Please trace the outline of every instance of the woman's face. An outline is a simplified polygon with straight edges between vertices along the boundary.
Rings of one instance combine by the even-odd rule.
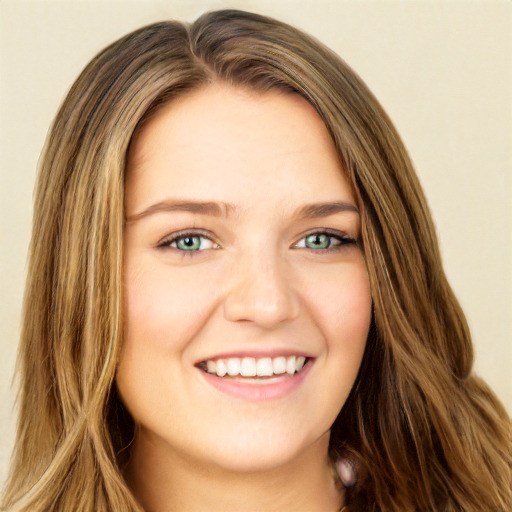
[[[371,317],[371,298],[365,262],[359,245],[360,219],[351,187],[344,177],[332,141],[318,114],[301,96],[273,91],[262,94],[215,83],[176,99],[151,119],[133,141],[128,160],[125,203],[126,217],[124,256],[124,343],[116,380],[123,401],[140,428],[137,441],[153,447],[159,455],[203,463],[210,462],[232,470],[255,470],[276,467],[299,456],[304,450],[326,449],[330,427],[344,403],[355,380],[364,350]]]

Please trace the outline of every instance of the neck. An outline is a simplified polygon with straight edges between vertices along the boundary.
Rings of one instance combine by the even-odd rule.
[[[329,432],[314,445],[288,463],[262,471],[238,472],[207,463],[190,460],[178,454],[163,450],[161,446],[145,436],[138,436],[126,474],[127,482],[144,509],[150,512],[172,512],[184,510],[191,512],[224,512],[228,510],[240,512],[333,512],[341,510],[344,496],[333,479],[327,452]]]

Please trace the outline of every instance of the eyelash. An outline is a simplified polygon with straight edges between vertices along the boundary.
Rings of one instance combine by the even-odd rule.
[[[210,236],[204,232],[199,230],[194,230],[192,231],[182,231],[165,238],[157,244],[157,248],[165,250],[168,249],[182,253],[184,257],[189,256],[194,257],[196,253],[204,252],[206,250],[192,250],[188,251],[180,249],[176,247],[171,247],[171,244],[187,237],[200,237],[205,238],[215,243]],[[324,253],[322,254],[336,252],[341,250],[348,245],[357,245],[357,240],[346,236],[338,232],[323,229],[325,230],[315,231],[305,234],[301,240],[312,235],[327,235],[331,238],[337,239],[340,243],[332,247],[325,249],[316,249],[305,247],[304,248],[310,251]]]

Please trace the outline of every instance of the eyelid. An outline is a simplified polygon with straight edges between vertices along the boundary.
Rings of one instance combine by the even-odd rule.
[[[345,232],[341,230],[329,228],[316,228],[311,230],[310,230],[305,233],[301,235],[301,239],[311,235],[314,234],[327,234],[340,237],[348,240],[349,239],[354,239]]]

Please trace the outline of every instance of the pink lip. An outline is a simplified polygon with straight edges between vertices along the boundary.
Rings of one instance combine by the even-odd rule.
[[[240,380],[234,379],[223,378],[216,375],[207,373],[199,369],[206,382],[218,390],[226,394],[249,401],[260,401],[276,399],[284,397],[291,393],[302,384],[309,372],[314,361],[310,359],[301,370],[292,376],[286,374],[277,376],[272,378],[272,382],[265,382],[263,379],[261,383],[256,382],[254,383],[244,382]]]

